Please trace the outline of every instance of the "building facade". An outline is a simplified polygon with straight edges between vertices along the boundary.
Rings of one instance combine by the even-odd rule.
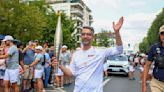
[[[80,33],[82,29],[83,26],[91,26],[92,22],[93,22],[93,18],[91,14],[91,11],[82,0],[47,0],[47,1],[52,7],[54,11],[61,11],[71,18],[71,19],[75,21],[75,29],[73,33],[72,32],[72,37],[75,37],[73,38],[77,41],[77,45],[80,46],[81,39],[80,38]]]

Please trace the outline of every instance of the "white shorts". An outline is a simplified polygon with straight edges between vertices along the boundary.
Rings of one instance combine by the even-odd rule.
[[[6,69],[4,77],[5,82],[6,81],[10,81],[10,83],[14,83],[18,82],[19,78],[19,69]]]
[[[144,67],[140,67],[139,66],[140,72],[143,72],[144,71]]]
[[[43,74],[43,69],[39,70],[35,69],[34,72],[34,78],[38,79],[36,78],[42,78]]]
[[[134,67],[130,65],[129,68],[130,73],[131,72],[134,72],[135,71]]]
[[[55,75],[59,76],[63,76],[64,75],[60,68],[58,68],[58,70],[56,74]]]

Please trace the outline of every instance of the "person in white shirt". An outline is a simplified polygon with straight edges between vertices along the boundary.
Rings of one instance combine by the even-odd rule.
[[[61,56],[62,65],[65,65],[63,66],[68,67],[70,63],[71,54],[70,51],[67,50],[68,47],[65,45],[63,45],[61,49],[60,58]],[[62,76],[64,77],[64,84],[70,84],[71,82],[71,77],[70,77],[66,75]]]
[[[10,88],[13,88],[14,92],[19,92],[19,88],[18,84],[19,80],[19,71],[20,71],[19,67],[20,69],[19,64],[19,53],[18,48],[14,45],[13,40],[14,42],[14,38],[12,36],[8,35],[7,34],[3,40],[4,41],[6,46],[9,46],[7,53],[3,54],[5,55],[0,55],[0,59],[6,59],[6,67],[5,74],[3,79],[5,87],[4,92],[10,92]]]
[[[35,83],[37,92],[43,92],[43,83],[42,78],[44,70],[44,66],[42,64],[44,61],[44,57],[42,53],[43,49],[42,46],[37,46],[36,45],[35,50],[36,55],[34,56],[35,60],[29,65],[29,68],[33,67],[34,69],[35,67],[34,72],[34,79],[36,79],[36,82]]]
[[[67,68],[61,65],[59,65],[59,67],[64,73],[65,74],[71,76],[75,76],[75,83],[74,92],[103,92],[103,84],[102,86],[103,78],[103,66],[105,58],[111,55],[121,54],[123,51],[123,49],[121,37],[119,31],[122,26],[123,22],[123,16],[115,26],[115,24],[113,21],[113,27],[115,32],[116,40],[116,47],[104,49],[96,48],[92,46],[92,41],[94,37],[94,30],[93,28],[88,26],[84,26],[81,32],[81,36],[82,44],[83,44],[82,48],[75,52],[72,57],[70,64],[71,65]],[[57,61],[56,64],[58,64]]]

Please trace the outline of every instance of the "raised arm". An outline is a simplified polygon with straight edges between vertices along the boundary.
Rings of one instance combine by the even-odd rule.
[[[113,28],[115,32],[116,40],[116,45],[118,46],[122,45],[122,40],[121,39],[120,32],[119,32],[123,24],[124,18],[122,16],[117,23],[116,25],[114,21],[113,24]]]

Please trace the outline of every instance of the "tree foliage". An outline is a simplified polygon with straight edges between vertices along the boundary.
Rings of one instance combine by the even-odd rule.
[[[150,28],[149,29],[149,30],[147,34],[147,38],[146,36],[141,43],[140,42],[139,48],[142,52],[146,52],[148,49],[148,47],[149,49],[151,45],[157,42],[159,42],[159,29],[163,24],[164,26],[164,7],[162,10],[162,12],[161,12],[157,15],[155,20],[153,22]]]
[[[22,40],[23,41],[28,41],[30,39],[37,39],[41,37],[40,33],[43,29],[43,28],[47,26],[47,21],[43,13],[39,11],[39,9],[38,8],[34,6],[30,6],[30,8],[27,4],[23,3],[20,3],[19,0],[1,0],[0,3],[0,23],[1,21],[0,28],[1,28],[0,30],[1,34],[11,35],[18,39]]]
[[[96,43],[97,41],[97,46],[102,46],[107,47],[111,46],[111,43],[113,43],[112,40],[111,40],[113,35],[112,35],[111,31],[109,31],[102,29],[100,33],[96,34],[96,39],[97,39]],[[95,43],[94,42],[94,44],[95,44]]]
[[[54,37],[57,21],[57,16],[55,12],[45,1],[46,0],[36,0],[24,2],[20,2],[20,0],[0,0],[0,34],[9,35],[15,36],[13,37],[22,40],[20,41],[26,42],[30,40],[34,40],[37,39],[41,41],[42,42],[48,41],[52,46],[54,41]],[[63,40],[63,44],[69,45],[67,46],[73,48],[75,47],[74,42],[75,44],[75,40],[73,38],[72,40],[71,34],[74,30],[74,22],[68,17],[63,13],[62,16],[62,20]]]
[[[68,18],[70,17],[68,17],[64,14],[62,14],[61,17],[62,28],[63,36],[63,44],[67,45],[69,48],[75,48],[75,43],[76,43],[72,36],[71,35],[74,30],[74,23],[73,21]],[[53,45],[55,32],[56,31],[55,28],[56,30],[57,20],[57,16],[55,12],[53,13],[52,13],[48,15],[47,14],[48,20],[48,25],[42,33],[43,38],[40,40],[44,41],[48,41],[51,45]]]
[[[149,47],[147,46],[149,46],[148,43],[147,37],[146,36],[143,40],[143,42],[139,44],[140,51],[142,52],[146,52],[147,51]]]

